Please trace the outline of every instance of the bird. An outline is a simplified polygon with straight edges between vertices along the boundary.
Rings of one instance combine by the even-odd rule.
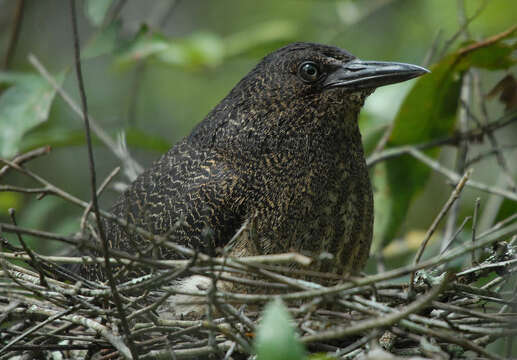
[[[253,227],[253,236],[243,236],[234,243],[229,255],[238,257],[296,251],[316,258],[323,253],[331,255],[319,260],[311,269],[340,275],[355,274],[361,271],[369,255],[373,225],[373,195],[358,124],[358,115],[367,97],[378,87],[412,79],[428,72],[424,67],[399,62],[363,61],[341,48],[313,43],[298,42],[289,44],[264,57],[208,114],[194,129],[140,175],[119,198],[111,209],[111,213],[155,234],[165,234],[173,241],[200,252],[213,255],[215,250],[225,247],[244,223]],[[181,255],[166,247],[151,246],[148,240],[111,220],[103,219],[107,238],[111,247],[134,254],[138,253],[163,259],[183,259]],[[202,276],[192,275],[178,282],[183,289],[202,288],[207,282]],[[103,278],[102,267],[86,266],[89,278]]]

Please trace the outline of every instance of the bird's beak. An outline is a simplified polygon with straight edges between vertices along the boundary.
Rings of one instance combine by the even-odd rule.
[[[401,82],[429,73],[429,70],[419,66],[410,64],[394,62],[370,61],[363,61],[358,59],[354,59],[340,67],[328,75],[323,84],[324,88],[350,88],[350,90],[356,90],[368,88],[376,88],[382,86]]]

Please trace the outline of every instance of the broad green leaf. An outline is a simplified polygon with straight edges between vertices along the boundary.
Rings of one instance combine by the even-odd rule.
[[[87,17],[94,26],[100,26],[102,23],[112,3],[112,0],[86,0],[85,4],[85,12]]]
[[[465,71],[473,66],[491,70],[504,69],[516,62],[511,56],[516,43],[507,46],[502,37],[496,41],[473,43],[450,54],[429,69],[433,72],[418,79],[413,88],[404,100],[394,121],[394,127],[386,148],[391,148],[411,144],[421,143],[449,135],[454,128],[462,78]],[[409,207],[414,199],[424,187],[431,173],[430,169],[408,155],[388,161],[385,165],[385,174],[380,168],[380,176],[374,176],[375,200],[375,214],[376,220],[374,232],[375,241],[373,252],[377,250],[391,241],[404,221]],[[427,155],[436,158],[439,154],[439,148],[426,151]],[[507,33],[506,37],[514,35],[515,31]]]
[[[10,157],[14,155],[19,151],[20,141],[27,132],[41,123],[47,120],[49,112],[55,93],[54,89],[46,80],[39,76],[30,74],[18,74],[0,73],[0,82],[8,82],[15,83],[11,87],[4,91],[0,97],[0,157]],[[58,82],[62,82],[64,75],[58,76]]]
[[[292,321],[287,309],[280,299],[277,298],[266,306],[262,320],[257,330],[257,335],[255,344],[258,360],[300,360],[306,358],[306,352],[303,346],[298,340],[291,322]]]

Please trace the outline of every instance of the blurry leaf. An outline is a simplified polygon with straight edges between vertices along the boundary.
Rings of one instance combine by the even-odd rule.
[[[514,201],[505,198],[502,203],[499,209],[495,222],[498,222],[503,220],[517,213],[517,203]]]
[[[0,82],[14,82],[14,85],[3,92],[0,98],[0,157],[10,157],[14,155],[18,152],[21,138],[22,139],[24,134],[39,124],[47,120],[51,105],[54,98],[55,92],[51,85],[40,76],[29,74],[12,74],[0,73]],[[56,77],[59,84],[63,81],[64,76],[62,74]]]
[[[153,32],[146,27],[142,28],[133,41],[121,52],[117,58],[117,63],[122,66],[151,57],[165,64],[179,66],[187,68],[197,68],[203,66],[209,67],[218,65],[222,60],[224,56],[224,51],[222,39],[214,34],[206,33],[196,33],[181,39],[168,39],[157,32]]]
[[[517,108],[517,81],[513,75],[509,74],[499,81],[489,93],[487,96],[489,98],[496,97],[499,93],[499,101],[505,105],[505,111],[509,112],[509,111]]]
[[[165,50],[169,47],[169,42],[165,37],[155,32],[151,32],[147,26],[142,26],[134,39],[129,42],[121,52],[117,55],[117,64],[124,66],[145,59],[152,55]]]
[[[125,130],[126,140],[128,144],[132,147],[138,148],[151,151],[155,151],[159,153],[163,153],[169,150],[171,144],[164,138],[154,135],[146,133],[139,129],[130,128]]]
[[[26,151],[43,146],[49,145],[53,148],[76,146],[84,145],[86,143],[85,139],[84,130],[67,130],[61,127],[53,128],[48,128],[40,129],[31,132],[24,137],[20,144],[20,149]],[[92,139],[94,144],[98,143],[95,137]]]
[[[112,0],[86,0],[85,4],[85,12],[87,17],[94,26],[100,26],[102,23],[111,5]]]
[[[257,352],[257,360],[298,360],[306,358],[306,353],[302,344],[297,340],[294,329],[290,321],[292,321],[287,309],[280,299],[277,298],[266,306],[262,320],[257,330],[256,342],[255,345]]]
[[[224,40],[225,46],[225,52],[227,57],[238,55],[245,53],[253,52],[254,50],[259,49],[262,55],[277,48],[279,44],[283,44],[295,38],[298,32],[297,26],[293,22],[284,20],[277,20],[275,21],[265,22],[251,28],[238,33],[233,34]]]
[[[421,143],[449,135],[454,128],[463,72],[472,67],[484,67],[489,69],[504,68],[511,62],[511,52],[504,50],[507,46],[500,41],[515,34],[516,28],[483,41],[468,45],[447,56],[431,68],[431,73],[418,79],[413,88],[404,100],[394,121],[394,127],[387,145],[390,148],[411,144]],[[386,162],[385,179],[374,177],[375,197],[375,242],[373,250],[377,251],[393,239],[404,221],[411,202],[424,187],[431,173],[429,168],[409,156],[403,156]],[[436,158],[441,150],[437,148],[426,151],[426,155]]]
[[[22,194],[18,193],[10,192],[0,192],[0,215],[4,215],[7,214],[7,210],[10,208],[17,208],[21,205],[22,199]]]
[[[360,114],[359,123],[360,130],[362,137],[362,142],[366,157],[373,151],[389,126],[389,124],[384,121],[379,121],[379,117],[374,116],[363,110]]]
[[[93,38],[85,47],[81,52],[81,57],[84,59],[94,58],[95,57],[104,55],[113,52],[116,47],[118,39],[118,35],[121,27],[121,23],[117,21],[112,23],[97,34]]]
[[[260,49],[261,54],[270,47],[272,49],[294,38],[296,30],[292,22],[280,21],[265,23],[242,32],[223,39],[216,34],[207,32],[197,32],[183,38],[171,39],[145,26],[141,28],[139,32],[117,56],[117,65],[126,66],[143,59],[153,59],[169,65],[178,66],[189,69],[197,69],[203,67],[213,67],[218,65],[227,58]]]
[[[157,59],[165,63],[172,65],[176,65],[191,68],[195,68],[203,66],[208,67],[212,67],[220,64],[224,55],[223,40],[214,34],[206,33],[196,33],[184,39],[175,41],[170,43],[167,49],[156,54]]]
[[[58,127],[44,128],[33,131],[26,135],[21,142],[20,147],[23,151],[29,150],[50,144],[54,148],[76,146],[80,146],[86,144],[84,130],[66,130],[59,126]],[[154,151],[160,153],[166,152],[171,146],[167,140],[161,137],[143,132],[142,130],[132,128],[125,130],[126,142],[133,148],[137,148],[149,151]],[[95,135],[92,139],[95,146],[101,144]]]

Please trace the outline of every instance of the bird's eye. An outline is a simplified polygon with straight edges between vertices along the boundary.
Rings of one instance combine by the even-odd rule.
[[[299,67],[298,72],[298,76],[305,82],[312,82],[316,81],[319,77],[320,73],[318,68],[316,64],[313,62],[303,62]]]

